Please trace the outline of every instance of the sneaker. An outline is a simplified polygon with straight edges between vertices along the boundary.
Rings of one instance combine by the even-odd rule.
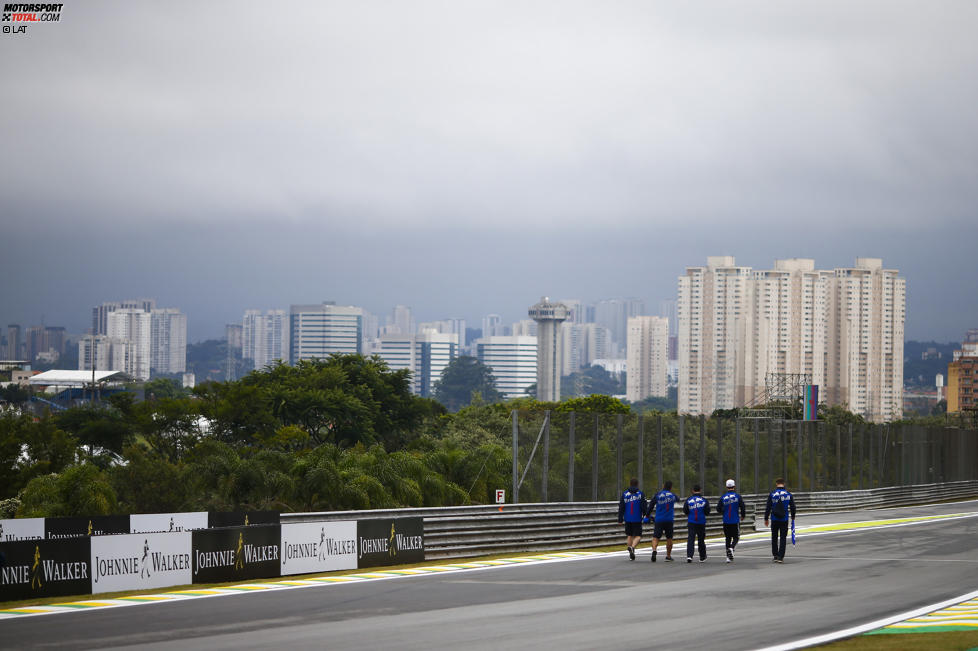
[[[633,547],[629,546],[627,547],[630,560],[634,561],[635,559],[635,552]]]
[[[731,563],[732,561],[732,559],[728,558],[726,559],[725,560],[726,563]]]
[[[691,563],[693,562],[692,557],[687,557],[686,561],[687,563]]]
[[[727,562],[731,562],[733,559],[733,552],[732,548],[727,548],[726,550]]]
[[[675,560],[670,556],[666,556],[665,561],[666,562],[672,562]]]
[[[699,559],[699,562],[702,563],[706,562],[707,559],[704,557]]]
[[[783,558],[776,558],[774,562],[779,564],[783,564],[784,563]]]
[[[773,558],[773,562],[775,563],[779,562],[779,560],[777,556],[776,556],[774,557]]]
[[[655,550],[653,550],[651,556],[651,562],[656,562],[657,556],[657,551]]]

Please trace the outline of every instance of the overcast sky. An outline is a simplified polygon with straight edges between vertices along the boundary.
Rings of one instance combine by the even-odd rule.
[[[617,296],[640,296],[656,314],[660,300],[675,297],[677,276],[709,255],[734,255],[741,264],[768,269],[776,258],[812,257],[819,268],[851,266],[856,256],[878,257],[908,278],[907,338],[957,341],[978,322],[978,2],[926,2],[506,2],[161,2],[66,0],[60,23],[30,25],[27,34],[0,34],[0,322],[63,325],[78,333],[89,327],[92,304],[144,295],[187,312],[191,341],[218,336],[246,310],[334,300],[386,315],[396,303],[412,306],[418,321],[460,316],[476,327],[492,311],[514,322],[542,295],[590,300]]]

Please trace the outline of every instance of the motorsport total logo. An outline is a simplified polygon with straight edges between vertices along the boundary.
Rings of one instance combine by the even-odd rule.
[[[3,34],[26,34],[28,26],[35,24],[60,22],[63,3],[4,3],[2,14]]]

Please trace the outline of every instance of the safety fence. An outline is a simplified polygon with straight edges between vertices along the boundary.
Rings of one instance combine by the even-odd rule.
[[[623,527],[617,523],[617,501],[599,502],[510,504],[502,506],[470,506],[402,509],[364,512],[355,511],[281,514],[283,522],[314,522],[355,518],[369,513],[386,517],[408,516],[424,518],[426,558],[452,558],[516,552],[555,550],[624,544]],[[938,502],[978,497],[978,480],[948,483],[843,491],[793,493],[800,514],[822,511],[841,511]],[[743,494],[748,514],[742,526],[742,530],[754,530],[763,517],[767,493],[759,494]],[[707,536],[721,536],[722,526],[718,515],[712,512],[707,520]],[[686,536],[685,522],[681,513],[677,513],[675,538],[684,540]],[[645,525],[645,539],[651,536],[651,525]],[[713,506],[717,497],[707,496]]]
[[[0,601],[57,596],[152,589],[183,585],[228,582],[419,562],[425,559],[423,520],[419,517],[377,517],[374,513],[357,520],[260,524],[159,533],[109,534],[1,542],[0,547]]]
[[[949,427],[928,427],[910,424],[832,423],[688,416],[673,413],[627,414],[603,414],[526,410],[514,410],[507,426],[511,431],[512,461],[511,483],[506,488],[510,502],[600,502],[614,499],[630,477],[637,477],[642,486],[660,485],[667,478],[683,496],[697,483],[706,493],[721,493],[726,479],[734,478],[741,490],[765,494],[776,477],[784,477],[793,491],[836,491],[947,482],[978,479],[978,430]]]

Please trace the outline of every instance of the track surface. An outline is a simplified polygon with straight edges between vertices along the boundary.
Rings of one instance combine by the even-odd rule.
[[[721,546],[710,546],[706,564],[681,562],[686,545],[675,546],[676,563],[650,563],[645,543],[637,561],[630,562],[624,554],[570,561],[271,592],[0,621],[0,648],[87,648],[128,647],[144,649],[355,648],[431,649],[436,648],[489,648],[639,649],[651,647],[749,649],[777,644],[856,625],[978,589],[978,516],[932,523],[803,537],[789,551],[784,565],[772,564],[768,539],[741,542],[734,564],[724,564]],[[806,516],[799,514],[798,525],[978,511],[978,501],[931,506]]]

